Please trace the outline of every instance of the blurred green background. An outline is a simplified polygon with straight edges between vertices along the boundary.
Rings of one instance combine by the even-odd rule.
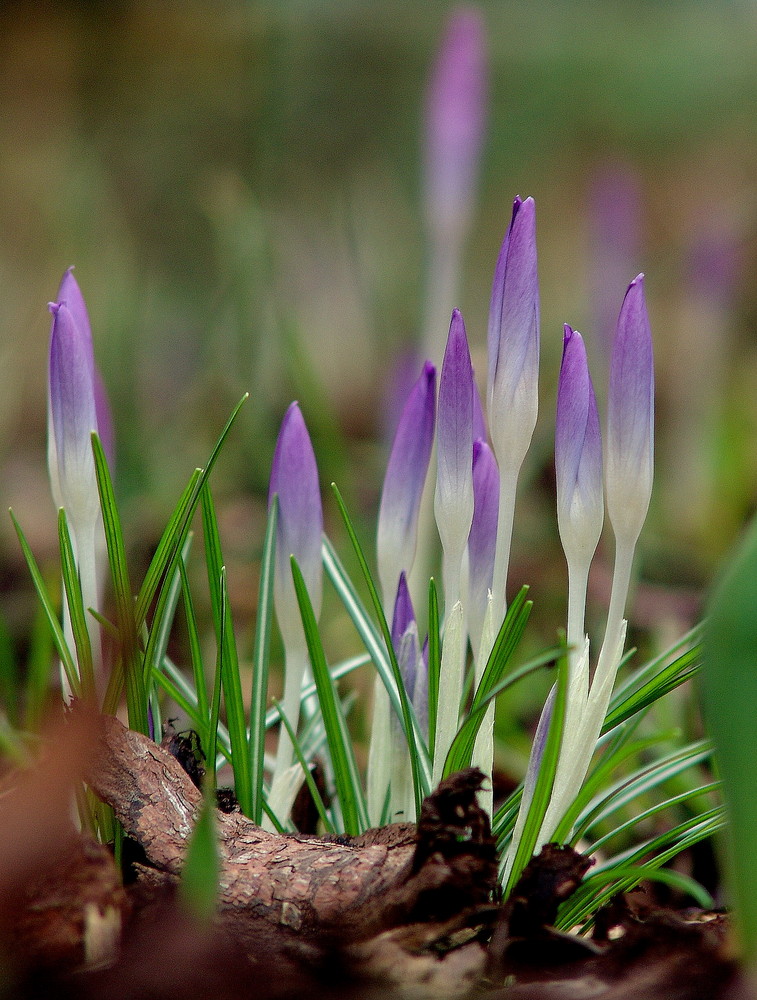
[[[296,0],[274,2],[3,4],[0,8],[0,460],[3,503],[14,507],[42,563],[54,560],[56,523],[45,476],[47,304],[71,263],[89,305],[98,360],[110,392],[117,434],[117,481],[137,574],[192,468],[202,463],[231,408],[246,389],[252,395],[214,475],[238,624],[246,629],[253,613],[267,476],[278,423],[290,399],[299,398],[315,441],[324,485],[337,478],[369,539],[387,449],[381,437],[387,380],[396,357],[419,338],[426,282],[421,160],[423,104],[429,73],[452,6],[441,2]],[[538,211],[543,347],[541,416],[522,484],[514,548],[513,583],[532,582],[536,621],[549,642],[564,618],[564,573],[556,539],[551,459],[554,401],[564,321],[587,334],[599,396],[604,376],[600,313],[620,306],[626,283],[643,269],[658,358],[658,458],[654,505],[642,539],[633,620],[639,628],[676,635],[697,615],[701,593],[757,496],[757,286],[754,281],[757,173],[757,7],[751,2],[490,2],[480,4],[488,36],[491,99],[476,212],[464,258],[460,301],[479,374],[484,375],[486,318],[492,272],[514,194],[535,196]],[[8,518],[0,527],[2,613],[21,644],[34,602]],[[607,258],[597,207],[607,183],[630,197],[628,240],[617,232],[622,276]],[[604,542],[592,579],[593,623],[601,622],[613,544]]]

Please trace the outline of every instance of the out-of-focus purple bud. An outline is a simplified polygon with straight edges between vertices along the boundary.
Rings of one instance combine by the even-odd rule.
[[[467,608],[472,650],[478,656],[484,617],[486,612],[488,593],[492,586],[499,503],[499,473],[493,452],[485,441],[476,439],[473,450],[473,471],[474,512],[468,542],[469,570],[469,599]]]
[[[644,296],[643,275],[639,275],[628,287],[619,316],[611,362],[608,401],[606,464],[605,476],[608,512],[618,544],[634,546],[646,515],[651,495],[653,472],[653,435],[654,379],[651,331]]]
[[[519,197],[514,200],[512,219],[502,244],[495,270],[490,307],[488,333],[488,410],[490,435],[501,471],[517,474],[528,449],[536,422],[538,404],[539,324],[539,302],[535,224],[535,206],[532,197],[522,201]]]
[[[79,328],[70,309],[63,303],[52,303],[49,307],[53,317],[51,334],[49,366],[49,405],[51,440],[48,454],[53,492],[58,494],[56,501],[65,507],[70,519],[77,524],[94,524],[100,510],[91,444],[91,433],[97,430],[97,421],[94,390],[94,366],[91,337]]]
[[[274,494],[278,495],[278,517],[274,587],[274,598],[277,616],[285,647],[292,648],[305,643],[291,569],[291,555],[295,557],[303,576],[316,617],[320,614],[322,591],[321,547],[323,524],[322,509],[316,461],[309,435],[298,404],[294,402],[289,407],[282,422],[274,453],[269,488],[269,503]]]
[[[473,515],[472,447],[474,379],[463,317],[458,310],[454,310],[452,316],[440,379],[437,421],[437,479],[434,503],[434,510],[445,557],[456,561],[460,560],[467,542]],[[453,603],[458,596],[452,595]]]
[[[481,13],[472,9],[460,9],[452,15],[432,73],[427,99],[426,124],[425,167],[429,224],[441,238],[448,237],[454,239],[466,224],[472,208],[486,121],[487,89],[487,74],[484,27]]]
[[[419,510],[432,449],[435,418],[436,372],[434,366],[427,362],[405,405],[395,436],[384,481],[378,518],[377,541],[378,570],[385,606],[390,607],[395,595],[400,574],[411,570],[416,548]]]
[[[564,550],[569,563],[576,562],[582,566],[588,566],[600,537],[604,517],[601,437],[598,413],[583,340],[580,334],[565,324],[562,362],[558,388],[555,451],[558,525]]]

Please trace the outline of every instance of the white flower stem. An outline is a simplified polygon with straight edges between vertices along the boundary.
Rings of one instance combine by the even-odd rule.
[[[282,710],[295,733],[299,721],[302,684],[308,659],[306,647],[298,645],[285,650],[285,673],[284,696],[282,702]],[[286,728],[282,724],[279,731],[279,738],[276,759],[269,798],[269,804],[283,825],[289,819],[289,815],[279,815],[274,805],[280,798],[285,785],[289,784],[286,773],[292,765],[294,755],[292,741]]]
[[[367,772],[367,802],[370,824],[377,826],[381,824],[385,798],[391,779],[393,764],[393,750],[391,728],[391,706],[389,696],[381,677],[377,675],[374,682],[374,699]]]
[[[440,696],[437,717],[433,765],[433,784],[436,785],[441,779],[447,754],[457,731],[459,719],[459,710],[462,696],[464,667],[467,642],[462,604],[458,600],[446,616],[440,669],[439,688]]]

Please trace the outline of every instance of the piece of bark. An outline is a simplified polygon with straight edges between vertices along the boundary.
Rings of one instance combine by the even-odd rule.
[[[217,815],[221,862],[219,908],[245,915],[246,921],[295,932],[299,940],[336,938],[342,943],[364,940],[389,928],[421,920],[446,920],[453,914],[486,902],[496,884],[496,852],[485,815],[476,805],[475,794],[482,782],[481,773],[471,769],[445,781],[424,805],[419,826],[399,825],[367,832],[359,837],[318,838],[268,833],[239,813]],[[99,796],[111,805],[128,834],[141,845],[149,862],[166,875],[178,876],[203,796],[172,756],[144,736],[126,729],[118,720],[106,716],[86,779]]]

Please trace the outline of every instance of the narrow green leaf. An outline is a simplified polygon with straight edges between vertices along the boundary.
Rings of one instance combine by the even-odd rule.
[[[127,709],[130,729],[149,735],[147,699],[143,678],[142,658],[138,643],[138,633],[134,615],[134,607],[121,525],[106,457],[97,434],[92,433],[92,444],[98,488],[116,608],[116,616],[120,639],[120,648],[126,685]]]
[[[757,799],[754,780],[754,763],[757,758],[757,727],[754,722],[757,703],[757,522],[755,518],[728,564],[713,593],[705,626],[704,653],[700,679],[706,725],[715,746],[719,774],[722,779],[729,822],[726,841],[726,876],[733,898],[745,958],[753,964],[757,958],[757,853],[754,842],[757,825]]]
[[[515,851],[515,857],[506,888],[505,895],[509,894],[532,856],[551,795],[561,744],[567,694],[568,672],[568,657],[564,652],[558,662],[558,675],[555,698],[547,738],[525,824]]]
[[[210,723],[207,685],[195,610],[187,573],[185,560],[182,558],[179,563],[182,595],[186,623],[192,670],[193,688],[196,698],[197,715],[198,721],[196,728],[200,735],[203,747],[207,749]],[[165,655],[161,663],[161,668],[165,663]]]
[[[68,606],[72,632],[76,649],[79,675],[81,684],[82,696],[86,699],[94,701],[95,695],[95,682],[90,639],[86,621],[86,613],[83,602],[81,586],[66,516],[64,508],[60,508],[58,514],[58,529],[62,577],[65,596]]]
[[[294,585],[303,624],[311,666],[316,684],[319,704],[324,723],[338,797],[346,833],[356,835],[368,828],[369,824],[366,802],[350,736],[333,680],[327,665],[315,617],[305,583],[296,561],[293,556],[291,561]]]
[[[209,488],[207,484],[202,489],[202,509],[208,579],[218,644],[223,649],[221,679],[223,690],[227,724],[230,738],[236,797],[242,811],[248,817],[252,818],[252,793],[249,748],[246,728],[245,711],[240,678],[238,654],[226,584],[226,574],[214,506]],[[226,613],[221,615],[222,605]]]
[[[220,871],[220,856],[217,839],[215,794],[211,784],[207,782],[202,806],[194,829],[190,839],[178,889],[180,903],[193,918],[200,923],[206,925],[210,923],[216,911],[218,896],[218,886]]]
[[[143,660],[144,682],[147,692],[153,688],[153,675],[162,662],[166,652],[181,590],[181,572],[180,567],[188,557],[192,540],[192,533],[188,532],[175,567],[170,576],[166,576],[161,587],[150,627]]]
[[[428,744],[431,748],[435,745],[437,716],[439,699],[439,682],[441,667],[441,659],[440,620],[438,596],[435,580],[431,578],[429,582],[428,615],[429,623],[428,644]]]
[[[276,530],[278,515],[278,498],[274,497],[270,506],[262,554],[253,660],[249,736],[252,809],[252,818],[258,825],[262,822],[264,791],[265,724],[268,681],[275,559]]]
[[[32,622],[29,652],[27,658],[27,669],[25,681],[23,727],[29,731],[36,732],[44,719],[51,688],[51,671],[53,666],[54,652],[53,636],[48,625],[45,609],[40,606],[34,616]]]
[[[399,696],[401,712],[400,716],[407,741],[410,755],[417,816],[420,815],[423,798],[429,793],[431,780],[431,766],[427,747],[419,729],[416,717],[406,693],[401,673],[393,648],[390,630],[384,612],[379,594],[345,505],[338,488],[332,482],[332,488],[365,581],[384,641],[395,685]]]
[[[527,676],[541,669],[554,666],[556,659],[560,654],[560,648],[547,651],[516,670],[509,676],[490,687],[486,693],[475,699],[452,744],[446,758],[444,768],[444,777],[469,766],[471,759],[476,737],[490,702],[506,690]]]
[[[45,583],[34,556],[22,530],[11,508],[9,512],[28,568],[39,600],[44,612],[59,657],[72,692],[77,697],[81,697],[81,688],[75,663],[71,652],[65,639],[56,608]]]

